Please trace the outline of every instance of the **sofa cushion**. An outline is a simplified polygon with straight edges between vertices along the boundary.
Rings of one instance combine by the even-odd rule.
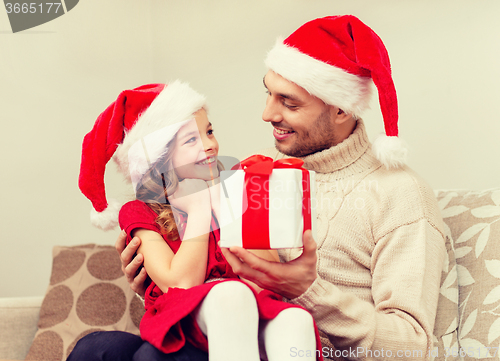
[[[41,307],[37,333],[25,360],[65,360],[79,339],[89,333],[100,330],[121,330],[139,334],[138,326],[144,312],[142,302],[136,297],[134,292],[130,289],[122,272],[119,257],[115,249],[111,246],[101,246],[91,244],[82,246],[67,247],[57,246],[53,248],[53,262],[50,283]]]
[[[43,299],[41,295],[35,297],[0,298],[0,359],[5,360],[19,360],[24,359],[29,349],[30,345],[37,330],[37,324],[39,316],[40,307]]]
[[[435,360],[459,360],[451,355],[447,351],[458,345],[458,298],[459,300],[458,289],[457,270],[452,240],[450,234],[449,228],[446,227],[446,242],[447,256],[444,263],[436,318],[434,330],[434,342],[433,349],[429,351]]]
[[[445,223],[448,227],[456,260],[456,265],[459,294],[458,303],[459,307],[458,328],[458,344],[452,344],[447,351],[454,356],[458,355],[473,358],[498,357],[500,339],[500,189],[495,189],[482,192],[454,191],[438,192],[437,194]],[[447,282],[451,283],[452,277]]]

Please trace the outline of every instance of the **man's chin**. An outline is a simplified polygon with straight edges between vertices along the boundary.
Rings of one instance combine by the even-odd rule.
[[[277,141],[275,141],[275,148],[281,153],[287,156],[292,157],[299,157],[302,155],[297,155],[301,153],[300,152],[292,147],[286,147],[281,144]]]
[[[281,144],[277,141],[275,143],[275,148],[281,153],[287,156],[299,158],[307,156],[322,150],[324,149],[319,149],[307,148],[307,149],[295,147],[291,146],[292,147],[286,147]]]

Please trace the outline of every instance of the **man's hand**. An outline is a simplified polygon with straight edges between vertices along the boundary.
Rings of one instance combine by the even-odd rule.
[[[134,237],[130,243],[126,246],[126,234],[122,231],[115,243],[115,247],[120,256],[122,266],[122,270],[132,290],[142,297],[144,297],[146,289],[145,283],[147,276],[147,274],[144,267],[140,268],[143,264],[143,256],[140,254],[134,256],[142,241],[138,237]],[[137,271],[141,268],[139,272]]]
[[[258,257],[243,248],[234,246],[230,248],[222,248],[222,252],[236,274],[243,278],[253,282],[262,288],[270,290],[279,294],[289,299],[295,298],[301,295],[307,290],[317,277],[316,265],[317,259],[316,250],[317,246],[312,236],[311,231],[307,230],[303,236],[303,253],[296,259],[286,263],[271,262]]]

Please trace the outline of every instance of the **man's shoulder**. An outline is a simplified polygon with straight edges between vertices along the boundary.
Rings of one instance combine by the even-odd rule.
[[[442,221],[434,192],[428,183],[409,167],[405,166],[396,170],[387,170],[382,168],[372,174],[370,178],[376,185],[376,198],[382,201],[386,206],[387,212],[391,212],[400,216],[406,215],[430,220],[436,226],[441,229],[441,221]]]
[[[404,194],[408,192],[417,194],[422,193],[428,194],[429,193],[433,194],[433,191],[427,182],[417,174],[414,170],[407,166],[404,166],[395,170],[389,170],[383,167],[372,173],[371,178],[378,182],[381,188],[392,194],[396,193],[400,193]]]

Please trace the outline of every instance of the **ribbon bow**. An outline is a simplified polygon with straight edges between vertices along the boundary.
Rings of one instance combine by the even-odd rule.
[[[254,175],[265,175],[269,176],[272,172],[273,169],[293,168],[294,169],[303,169],[302,166],[305,162],[301,160],[296,158],[290,158],[280,159],[276,161],[269,157],[262,155],[253,155],[240,162],[240,164],[233,167],[232,170],[239,169],[243,169],[246,173]]]

